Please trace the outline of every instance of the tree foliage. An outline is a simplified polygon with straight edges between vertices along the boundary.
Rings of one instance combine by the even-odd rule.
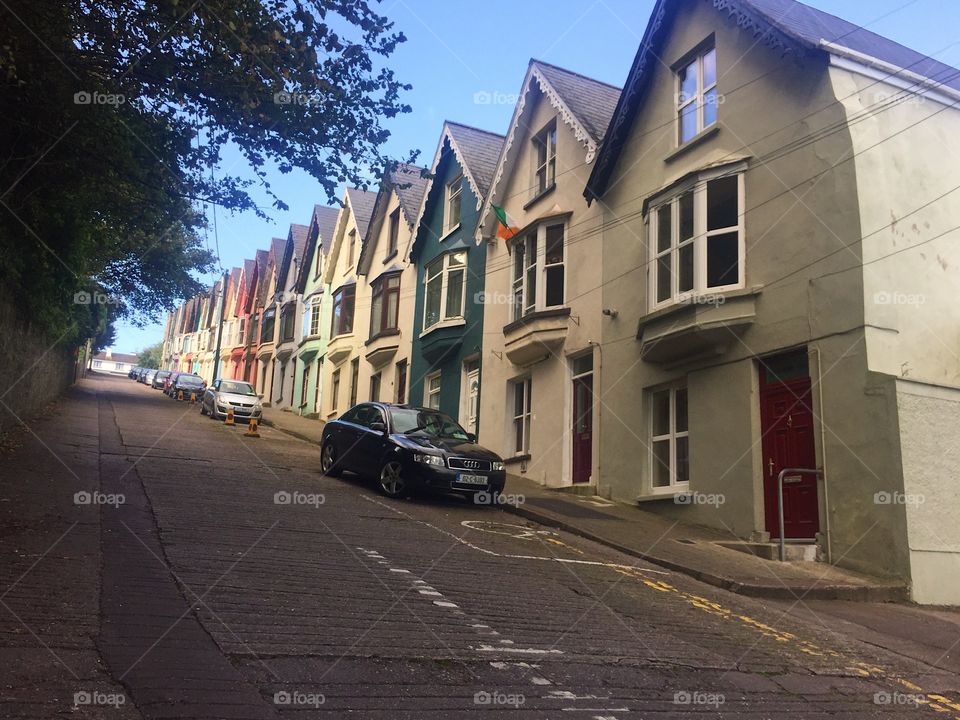
[[[212,202],[231,210],[263,213],[249,193],[253,181],[283,210],[286,205],[271,193],[267,170],[302,168],[316,178],[331,199],[341,181],[363,186],[387,164],[379,151],[389,134],[382,121],[410,109],[399,100],[404,86],[383,63],[404,36],[363,0],[148,0],[8,0],[0,5],[0,287],[16,300],[30,320],[53,333],[73,334],[75,339],[101,335],[115,316],[143,320],[200,290],[195,276],[210,269],[212,259],[199,237],[204,221],[198,203]],[[228,146],[239,150],[256,180],[214,171]],[[95,302],[76,302],[77,293],[88,293]]]
[[[162,341],[142,349],[138,354],[138,358],[137,362],[138,366],[146,368],[160,368],[162,360],[162,352],[163,346]]]

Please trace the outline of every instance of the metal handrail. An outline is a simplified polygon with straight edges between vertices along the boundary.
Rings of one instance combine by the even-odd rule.
[[[784,521],[783,498],[783,483],[784,477],[787,473],[798,474],[813,474],[818,476],[822,476],[822,471],[818,469],[806,468],[783,468],[778,475],[778,508],[779,530],[779,558],[781,562],[785,561],[785,536]]]

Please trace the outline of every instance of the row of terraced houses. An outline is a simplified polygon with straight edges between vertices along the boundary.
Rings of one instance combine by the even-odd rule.
[[[557,488],[581,486],[596,494],[761,543],[778,537],[777,480],[782,468],[815,468],[819,474],[790,473],[784,484],[784,536],[814,545],[825,561],[910,583],[919,602],[960,603],[960,500],[955,490],[960,464],[960,232],[960,112],[960,72],[864,29],[791,0],[660,0],[622,89],[537,60],[529,62],[505,136],[446,121],[429,167],[398,166],[373,193],[347,187],[339,207],[315,206],[309,218],[168,317],[165,365],[212,377],[217,334],[222,327],[220,374],[249,381],[273,408],[327,420],[359,401],[384,401],[440,408],[506,458],[509,472]]]

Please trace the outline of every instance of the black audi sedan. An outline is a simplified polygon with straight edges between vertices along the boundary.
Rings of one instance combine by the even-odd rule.
[[[485,493],[489,503],[503,490],[505,483],[505,465],[498,455],[476,444],[476,438],[446,414],[431,409],[383,403],[362,403],[353,407],[337,419],[326,423],[321,437],[321,464],[324,474],[336,477],[343,471],[350,471],[362,476],[376,478],[382,492],[390,498],[404,497],[419,489],[461,493],[473,496]]]

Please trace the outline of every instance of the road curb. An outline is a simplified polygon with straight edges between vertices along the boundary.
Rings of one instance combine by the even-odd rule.
[[[318,444],[315,439],[291,429],[279,426],[272,421],[267,419],[265,416],[261,416],[260,424],[264,426],[270,427],[298,439],[313,444]]]
[[[808,599],[825,600],[840,600],[864,602],[909,602],[909,594],[905,586],[887,585],[864,586],[858,585],[828,585],[809,587],[772,586],[741,582],[646,553],[584,529],[548,512],[528,508],[521,504],[503,504],[503,510],[550,527],[556,528],[601,544],[628,555],[644,560],[661,567],[687,575],[707,584],[741,595],[762,598],[786,600]]]

